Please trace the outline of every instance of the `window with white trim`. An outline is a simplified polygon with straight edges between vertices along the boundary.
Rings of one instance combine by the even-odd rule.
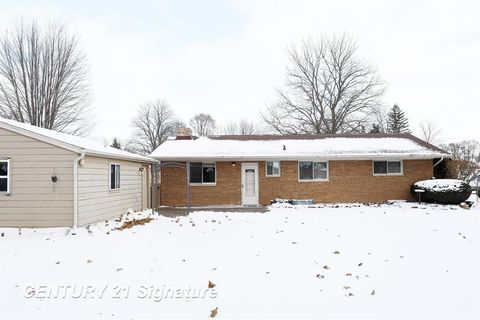
[[[10,160],[6,159],[8,160],[0,160],[0,193],[9,193],[10,177]]]
[[[190,184],[216,184],[216,163],[191,162],[190,165]]]
[[[373,161],[373,174],[376,175],[399,175],[403,174],[403,162],[401,161]]]
[[[115,190],[120,189],[120,175],[121,169],[119,164],[115,164],[113,163],[111,164],[110,165],[110,190]]]
[[[328,180],[328,162],[324,161],[320,162],[308,161],[299,161],[298,164],[299,176],[299,180],[304,181],[317,181]]]
[[[280,162],[278,161],[267,161],[266,164],[266,176],[269,177],[279,177],[280,175]]]

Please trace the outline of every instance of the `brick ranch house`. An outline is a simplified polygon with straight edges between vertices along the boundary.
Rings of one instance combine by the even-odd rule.
[[[192,206],[235,205],[268,205],[272,199],[312,199],[317,203],[352,202],[382,202],[393,199],[402,199],[413,200],[410,191],[411,184],[419,180],[433,178],[435,164],[449,155],[442,150],[409,134],[359,134],[357,135],[297,135],[281,136],[277,135],[221,136],[200,137],[182,136],[171,138],[156,149],[150,156],[164,164],[169,163],[190,164],[190,197]],[[186,169],[177,167],[163,167],[160,171],[159,204],[167,206],[186,206]]]

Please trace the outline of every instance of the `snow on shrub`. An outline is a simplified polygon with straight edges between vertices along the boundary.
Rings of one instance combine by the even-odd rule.
[[[450,204],[459,204],[468,199],[471,193],[471,187],[464,181],[452,179],[434,179],[430,180],[425,180],[414,183],[411,187],[411,194],[416,198],[418,197],[418,193],[414,191],[418,189],[425,191],[421,195],[422,202],[423,201],[431,203]]]

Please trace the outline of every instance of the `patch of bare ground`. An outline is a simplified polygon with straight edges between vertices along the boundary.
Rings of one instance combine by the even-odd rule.
[[[153,219],[150,217],[145,217],[147,218],[128,220],[130,221],[124,221],[123,224],[119,227],[115,228],[115,230],[119,230],[120,231],[125,229],[129,229],[137,225],[144,225],[147,223],[151,222]]]

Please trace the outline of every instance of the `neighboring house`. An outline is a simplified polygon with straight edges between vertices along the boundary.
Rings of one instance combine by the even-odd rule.
[[[381,202],[392,199],[412,199],[410,192],[410,185],[419,180],[429,179],[433,177],[434,164],[444,157],[449,156],[446,152],[409,134],[361,134],[357,135],[290,135],[286,136],[272,135],[192,137],[179,136],[169,139],[155,150],[150,156],[162,162],[160,178],[159,201],[161,205],[172,206],[186,206],[186,170],[180,167],[168,167],[168,163],[190,163],[191,205],[196,206],[221,205],[268,205],[274,198],[291,199],[313,199],[318,203],[351,202]]]
[[[119,216],[129,209],[142,210],[150,207],[150,178],[152,159],[113,148],[91,140],[45,129],[26,124],[0,118],[0,227],[31,227],[82,226],[93,222]]]

